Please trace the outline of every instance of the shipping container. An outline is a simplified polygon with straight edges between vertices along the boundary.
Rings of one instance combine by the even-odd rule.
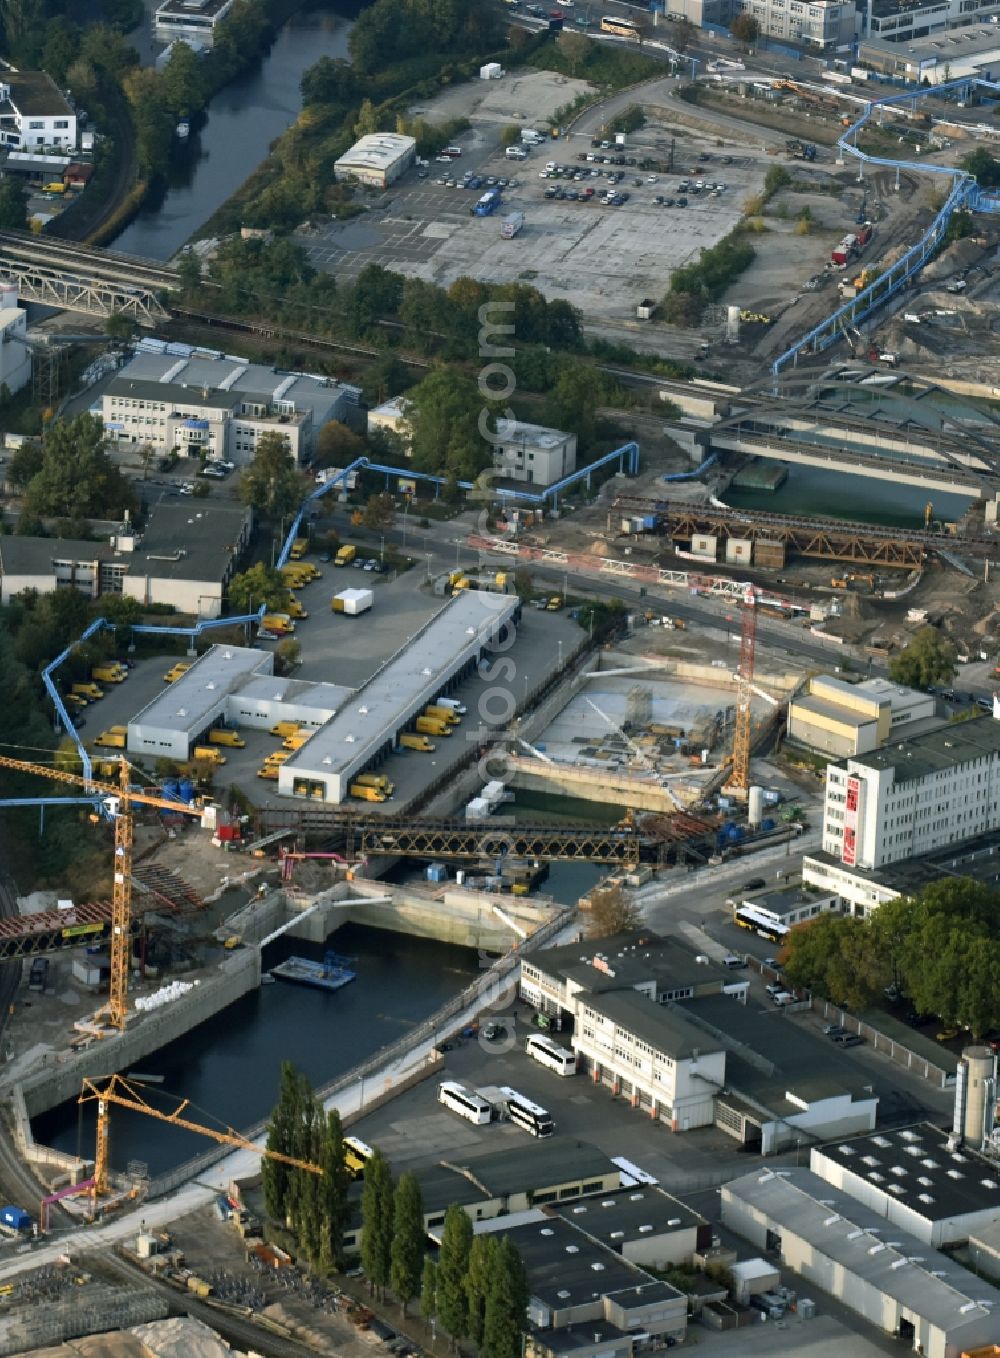
[[[502,221],[500,231],[500,235],[502,239],[513,239],[521,230],[525,221],[525,214],[520,211],[516,211],[507,215]]]
[[[334,596],[331,602],[332,611],[350,616],[358,616],[372,607],[373,601],[373,591],[366,589],[347,589]]]

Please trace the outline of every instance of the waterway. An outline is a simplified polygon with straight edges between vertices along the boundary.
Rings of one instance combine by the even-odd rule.
[[[730,488],[721,496],[727,503],[737,508],[814,517],[827,517],[882,524],[894,527],[921,528],[928,500],[933,502],[933,520],[958,520],[973,501],[970,497],[952,494],[930,493],[918,487],[796,465],[788,463],[788,475],[783,485],[774,492]]]
[[[340,4],[319,3],[294,14],[280,30],[268,54],[219,92],[209,106],[204,123],[185,146],[177,145],[166,184],[112,243],[114,249],[158,261],[170,260],[266,158],[271,142],[293,123],[301,109],[300,80],[305,71],[321,57],[346,57],[350,28],[350,0]]]
[[[286,1059],[300,1068],[317,1088],[333,1080],[384,1045],[400,1037],[467,985],[481,967],[476,951],[349,924],[332,935],[327,945],[353,959],[357,980],[334,994],[279,982],[261,987],[183,1038],[139,1062],[143,1073],[164,1076],[163,1084],[149,1091],[153,1104],[163,1092],[162,1107],[176,1106],[166,1093],[190,1099],[188,1116],[209,1126],[247,1128],[266,1118],[275,1103],[281,1064]],[[124,1110],[112,1110],[112,1164],[120,1170],[133,1160],[143,1161],[155,1176],[206,1150],[206,1139]],[[93,1155],[94,1132],[93,1104],[80,1109],[73,1101],[50,1111],[32,1123],[36,1140],[74,1154]],[[542,890],[562,902],[574,903],[606,870],[586,863],[554,864]],[[324,949],[284,937],[267,949],[264,967],[271,967],[292,953],[321,959]]]

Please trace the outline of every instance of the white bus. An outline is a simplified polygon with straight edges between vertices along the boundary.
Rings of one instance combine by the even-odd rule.
[[[459,1083],[445,1080],[439,1086],[439,1101],[447,1108],[473,1123],[479,1125],[489,1123],[493,1116],[493,1107],[488,1101]]]
[[[549,1112],[509,1087],[501,1087],[504,1097],[505,1111],[510,1121],[536,1137],[541,1138],[551,1136],[555,1129],[554,1120]]]
[[[577,1068],[575,1054],[545,1035],[533,1034],[526,1039],[525,1047],[527,1054],[543,1066],[561,1076],[575,1075]]]

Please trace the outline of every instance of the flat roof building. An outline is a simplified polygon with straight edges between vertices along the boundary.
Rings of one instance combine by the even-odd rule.
[[[108,386],[101,397],[102,416],[107,436],[123,444],[149,444],[159,451],[177,451],[181,456],[232,461],[240,467],[252,461],[258,439],[265,433],[278,433],[284,438],[295,461],[302,466],[310,461],[317,433],[329,421],[343,418],[349,406],[354,404],[354,391],[325,377],[278,370],[235,357],[191,350],[188,346],[168,346],[149,339]],[[169,351],[183,347],[184,354]]]
[[[163,0],[154,13],[154,36],[158,42],[172,42],[180,38],[196,49],[209,48],[213,45],[217,28],[233,8],[236,0]]]
[[[552,1210],[629,1262],[662,1267],[689,1263],[695,1252],[711,1247],[713,1227],[707,1219],[656,1185],[642,1185],[602,1194],[593,1198],[563,1204]]]
[[[905,24],[892,33],[883,28],[878,37],[871,37],[859,43],[859,61],[874,70],[907,82],[933,85],[965,76],[993,81],[1000,73],[1000,32],[994,23],[980,23],[934,32],[922,38],[908,38]],[[942,0],[938,12],[945,18],[950,8],[949,0]],[[915,15],[918,27],[923,27],[924,16]]]
[[[911,1350],[930,1358],[957,1358],[960,1353],[997,1339],[1000,1322],[1000,1292],[912,1234],[807,1170],[788,1168],[780,1171],[758,1170],[723,1185],[721,1192],[722,1223],[761,1250],[767,1250],[807,1282],[824,1290],[882,1332],[905,1340]]]
[[[362,136],[334,165],[335,178],[339,181],[352,180],[369,187],[382,188],[388,187],[414,163],[416,156],[416,142],[414,138],[402,134],[383,132]]]
[[[399,736],[435,698],[446,694],[464,677],[473,671],[493,643],[502,644],[521,612],[518,598],[469,589],[452,598],[355,693],[350,701],[279,769],[278,794],[314,798],[319,793],[322,801],[338,803],[346,799],[352,777],[391,754]]]
[[[271,674],[274,658],[272,653],[251,648],[216,645],[192,663],[191,667],[180,679],[169,685],[129,721],[127,749],[131,753],[181,760],[188,758],[191,745],[223,716],[229,696],[250,676]]]
[[[788,737],[798,743],[836,758],[861,755],[877,748],[902,734],[905,738],[929,722],[944,724],[936,718],[936,703],[933,696],[877,678],[854,685],[832,676],[814,676],[808,680],[805,693],[793,698],[788,707]]]
[[[494,471],[501,478],[539,485],[550,485],[575,471],[577,459],[577,435],[559,430],[515,420],[501,419],[492,438]]]
[[[849,867],[872,869],[925,854],[1000,828],[1000,721],[985,715],[937,729],[827,766],[822,849]]]

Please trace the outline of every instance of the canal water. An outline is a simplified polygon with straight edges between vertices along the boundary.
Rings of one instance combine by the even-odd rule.
[[[839,473],[817,468],[789,464],[787,480],[774,492],[728,488],[721,497],[735,508],[814,517],[838,518],[902,528],[922,528],[926,503],[933,502],[933,520],[958,520],[972,502],[971,497],[927,491],[918,487]]]
[[[218,93],[209,106],[204,123],[185,146],[177,145],[165,186],[111,244],[115,250],[162,262],[171,258],[240,186],[267,156],[271,142],[293,123],[301,109],[300,78],[321,57],[346,57],[350,27],[350,0],[338,4],[316,4],[297,13],[282,27],[267,55]]]
[[[149,1092],[154,1105],[159,1091],[191,1100],[186,1115],[196,1122],[219,1127],[247,1128],[267,1117],[276,1100],[281,1062],[289,1060],[299,1067],[316,1087],[321,1087],[410,1030],[468,984],[480,969],[479,955],[473,950],[349,924],[332,935],[327,945],[352,959],[357,980],[333,994],[279,982],[261,987],[178,1041],[137,1063],[143,1073],[164,1076],[164,1083]],[[123,1171],[131,1160],[143,1161],[156,1176],[205,1151],[211,1143],[200,1136],[121,1109],[112,1109],[112,1164]],[[35,1140],[74,1154],[94,1155],[94,1108],[70,1102],[34,1120]],[[573,903],[600,878],[605,869],[585,863],[554,864],[542,890],[564,903]],[[266,950],[266,969],[292,954],[322,958],[323,948],[283,937]],[[175,1106],[165,1098],[162,1107]]]

